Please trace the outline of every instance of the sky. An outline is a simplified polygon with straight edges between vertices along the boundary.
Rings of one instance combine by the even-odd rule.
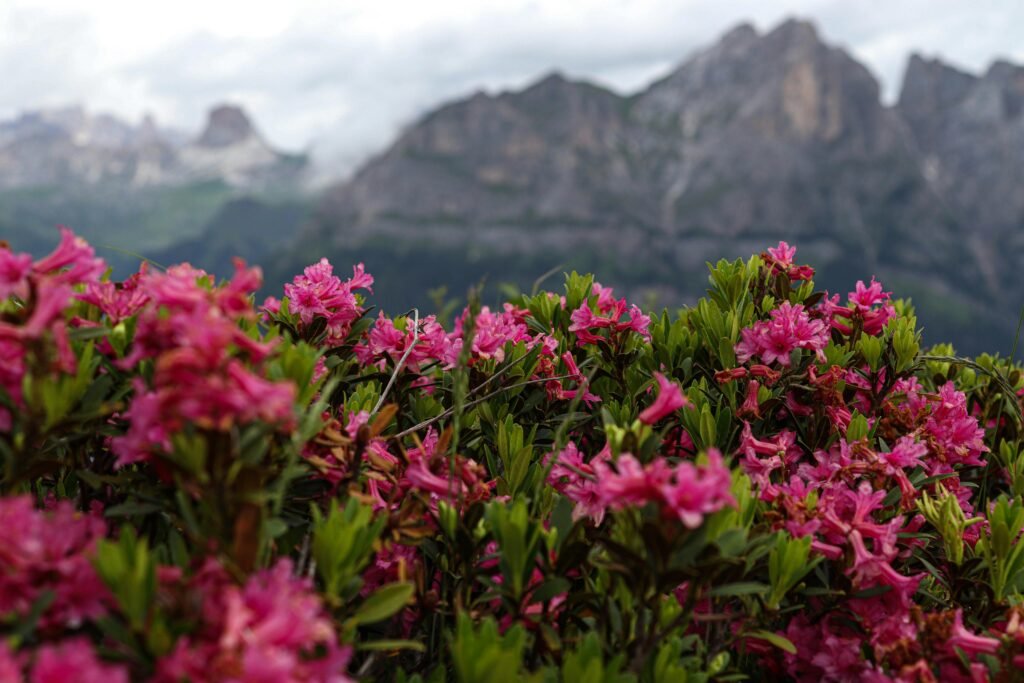
[[[75,104],[137,120],[150,111],[160,124],[198,132],[210,105],[227,101],[243,105],[272,144],[289,151],[309,151],[330,174],[341,177],[368,155],[383,149],[403,128],[440,103],[476,92],[519,88],[555,69],[571,77],[595,81],[623,93],[638,90],[743,20],[765,31],[791,15],[815,21],[824,40],[848,49],[879,78],[887,101],[896,98],[907,56],[913,51],[940,58],[968,71],[981,72],[997,57],[1024,64],[1024,3],[1013,0],[790,0],[777,2],[704,0],[375,0],[364,2],[309,0],[176,0],[167,3],[130,0],[0,0],[0,119],[28,109]]]

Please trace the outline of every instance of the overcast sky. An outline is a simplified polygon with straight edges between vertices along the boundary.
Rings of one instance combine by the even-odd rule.
[[[175,0],[166,3],[131,0],[0,0],[0,119],[30,108],[77,103],[136,119],[149,110],[162,123],[196,131],[209,105],[232,100],[246,107],[271,143],[290,150],[312,149],[339,174],[366,155],[384,147],[400,128],[440,102],[482,89],[518,88],[554,68],[572,77],[595,80],[624,93],[637,89],[744,19],[765,31],[789,15],[814,20],[827,41],[845,46],[877,75],[889,100],[897,93],[907,55],[913,51],[943,58],[964,69],[980,72],[997,56],[1024,64],[1024,3],[1013,0],[791,0],[787,1],[657,0],[376,0],[365,2],[302,0]]]

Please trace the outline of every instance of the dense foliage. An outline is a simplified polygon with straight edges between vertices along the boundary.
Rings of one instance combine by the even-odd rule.
[[[261,273],[240,263],[224,283],[187,265],[143,268],[125,282],[111,283],[89,245],[66,231],[56,251],[41,260],[0,249],[0,681],[585,681],[589,682],[770,680],[947,681],[1014,680],[1024,663],[1024,545],[1024,486],[1019,369],[998,356],[959,360],[947,346],[921,352],[913,309],[871,281],[843,297],[814,292],[813,274],[784,243],[750,259],[711,266],[709,295],[692,308],[650,316],[586,276],[568,275],[563,293],[533,292],[492,310],[471,297],[459,316],[373,313],[367,303],[374,279],[359,266],[343,280],[324,259],[286,285],[283,298],[254,304]]]

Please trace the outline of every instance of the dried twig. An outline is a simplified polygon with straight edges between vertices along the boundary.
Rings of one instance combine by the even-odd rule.
[[[544,378],[532,379],[498,389],[477,399],[465,403],[464,408],[468,408],[484,402],[504,392],[525,386],[533,384],[572,378],[576,377],[575,374],[566,375]],[[442,419],[451,415],[456,411],[453,407],[412,427],[395,434],[392,438],[400,438],[420,430]]]
[[[371,412],[370,417],[376,414],[385,401],[408,357],[417,344],[419,336],[419,311],[415,307],[412,311],[414,316],[413,323],[413,336],[412,343],[408,346],[396,365],[392,374],[377,403]]]

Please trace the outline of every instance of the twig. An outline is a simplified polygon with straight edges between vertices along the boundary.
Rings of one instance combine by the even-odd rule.
[[[564,264],[558,264],[538,277],[534,282],[531,289],[531,296],[535,296],[539,290],[541,284],[547,279],[556,273],[564,267]]]
[[[469,408],[486,401],[504,392],[529,385],[552,381],[558,381],[576,377],[575,374],[566,375],[544,378],[532,379],[498,389],[477,399],[468,402],[464,404],[463,408]],[[455,408],[449,408],[449,409],[412,427],[395,434],[392,438],[400,438],[415,432],[451,415],[455,412]]]
[[[508,363],[493,375],[477,386],[470,390],[467,396],[472,396],[487,386],[492,382],[504,375],[507,371],[527,358],[530,354],[528,353],[515,360]]]
[[[1015,358],[1022,327],[1024,324],[1024,307],[1022,307],[1017,326],[1014,340],[1009,359],[1012,364],[1015,360]]]
[[[987,369],[971,359],[952,356],[943,356],[921,355],[918,359],[923,362],[933,362],[948,363],[954,365],[962,365],[991,378],[997,384],[999,388],[1006,397],[1011,397],[1014,401],[1016,397],[1016,391],[1009,383],[1006,377],[995,369],[991,370]],[[1013,416],[1018,424],[1022,424],[1022,417],[1019,411],[1014,411]],[[1010,361],[1012,364],[1012,357]]]
[[[307,531],[304,537],[300,551],[300,555],[295,567],[297,576],[302,576],[304,567],[309,556],[310,544],[310,538],[311,534]]]
[[[377,403],[371,412],[370,417],[376,414],[383,404],[387,396],[394,384],[409,355],[418,343],[419,333],[419,310],[413,307],[412,311],[414,316],[413,329],[413,338],[412,342],[406,349],[396,365],[392,374]]]
[[[139,259],[142,261],[150,264],[162,271],[166,271],[167,267],[143,255],[133,251],[110,245],[96,245],[102,248],[121,253],[128,256]]]

